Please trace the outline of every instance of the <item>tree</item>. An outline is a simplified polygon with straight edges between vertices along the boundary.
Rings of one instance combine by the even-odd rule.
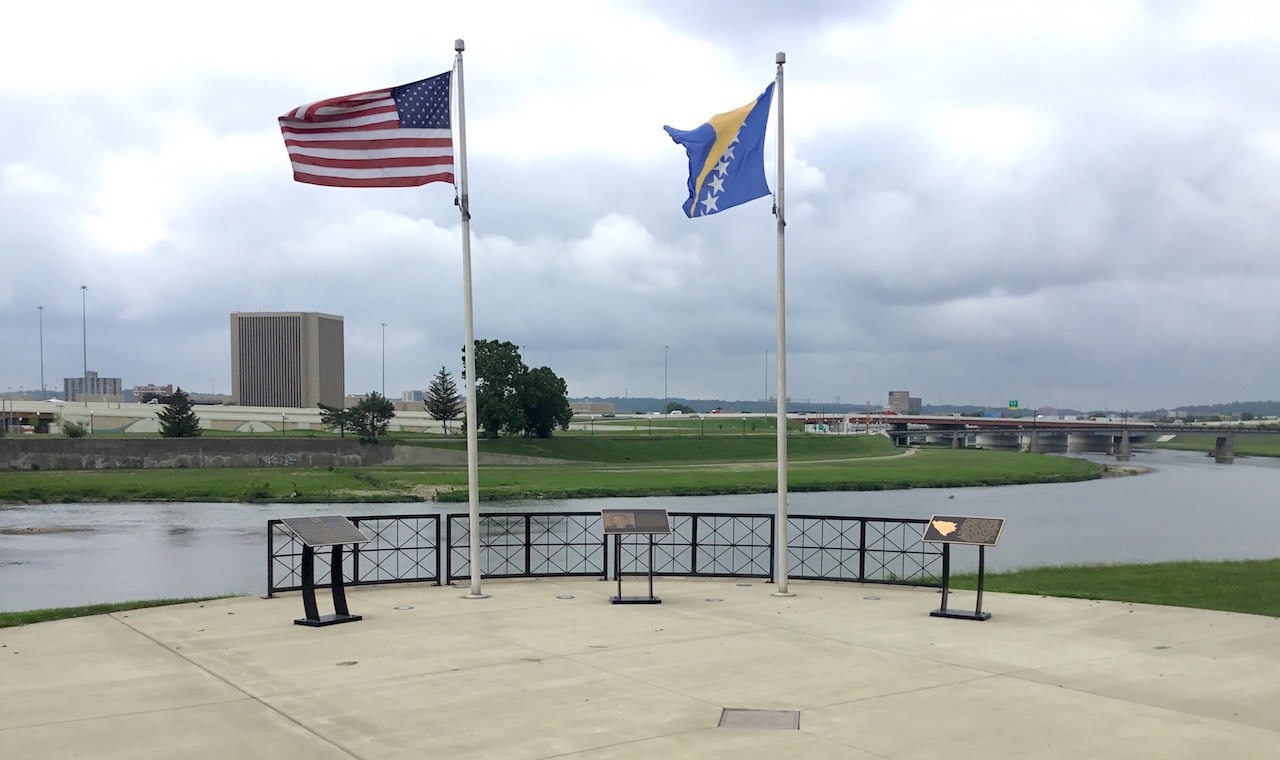
[[[496,437],[500,434],[549,437],[555,428],[567,429],[572,413],[567,401],[567,384],[546,366],[532,371],[525,365],[515,344],[490,340],[477,340],[475,344],[477,423],[487,437]]]
[[[487,437],[496,437],[501,433],[516,434],[524,431],[524,416],[517,397],[517,381],[526,370],[517,347],[513,343],[490,340],[476,340],[475,344],[477,425]]]
[[[355,430],[350,410],[321,403],[317,405],[321,408],[321,423],[331,429],[337,429],[340,433],[340,437],[345,438],[345,432],[349,429]]]
[[[573,414],[567,399],[567,385],[563,379],[556,375],[546,366],[527,371],[522,378],[518,394],[525,417],[523,435],[544,438],[549,438],[556,427],[567,430]]]
[[[377,443],[377,439],[386,433],[391,419],[395,416],[394,404],[376,391],[370,393],[359,402],[346,410],[348,425],[353,431],[359,433],[361,442],[370,443]]]
[[[202,433],[199,423],[199,419],[193,410],[193,405],[186,393],[179,386],[174,393],[165,400],[165,407],[157,413],[160,426],[160,434],[167,438],[177,438],[198,437]]]
[[[464,407],[464,399],[459,393],[450,374],[443,365],[428,387],[427,396],[424,400],[424,408],[432,418],[443,423],[445,433],[449,434],[449,422],[458,416]]]

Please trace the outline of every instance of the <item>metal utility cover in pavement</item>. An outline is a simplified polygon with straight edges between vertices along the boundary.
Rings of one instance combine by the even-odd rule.
[[[718,727],[749,728],[787,730],[799,730],[800,711],[751,709],[724,708]]]

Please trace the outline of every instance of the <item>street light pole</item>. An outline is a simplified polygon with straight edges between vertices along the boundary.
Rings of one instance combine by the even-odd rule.
[[[386,342],[386,331],[387,323],[383,322],[381,323],[382,331],[382,394],[384,398],[386,397],[385,382],[385,364]]]
[[[45,391],[46,389],[44,373],[43,348],[43,305],[38,306],[39,324],[39,340],[40,362],[41,398],[43,401],[46,397]]]
[[[80,288],[82,292],[82,339],[83,361],[83,375],[82,392],[87,404],[88,390],[87,351],[87,286],[83,285]]]
[[[664,411],[667,411],[666,406],[669,402],[668,381],[668,354],[669,346],[664,345]]]

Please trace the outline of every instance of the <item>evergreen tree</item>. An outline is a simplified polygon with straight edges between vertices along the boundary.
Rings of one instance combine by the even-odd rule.
[[[158,412],[161,436],[168,438],[176,438],[197,437],[201,435],[199,419],[193,410],[193,405],[186,393],[180,387],[175,390],[174,394],[166,399],[166,406]]]
[[[391,419],[395,416],[394,405],[390,400],[375,391],[370,393],[358,403],[347,409],[348,425],[353,431],[358,432],[362,443],[377,443],[377,439],[386,433]]]
[[[354,429],[351,410],[319,403],[318,405],[322,410],[320,415],[321,423],[331,429],[339,429],[340,437],[345,438],[345,432],[349,429]]]
[[[465,400],[459,392],[450,374],[443,365],[430,384],[424,403],[425,409],[432,418],[443,423],[445,433],[449,434],[449,422],[455,418],[463,411]]]

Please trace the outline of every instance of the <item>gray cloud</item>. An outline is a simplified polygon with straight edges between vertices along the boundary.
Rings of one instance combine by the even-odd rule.
[[[423,387],[442,364],[457,374],[462,334],[460,231],[451,186],[369,192],[293,184],[274,118],[302,102],[431,75],[450,66],[453,37],[465,37],[477,336],[515,341],[531,364],[552,366],[578,395],[662,395],[748,399],[763,397],[775,332],[774,223],[767,198],[703,220],[683,218],[685,157],[660,126],[688,127],[752,99],[773,76],[773,52],[786,50],[788,351],[790,395],[815,401],[882,402],[888,389],[909,389],[930,403],[1025,403],[1139,409],[1210,401],[1278,398],[1274,367],[1280,366],[1280,214],[1280,108],[1270,96],[1280,83],[1280,25],[1271,4],[830,3],[721,5],[625,2],[444,10],[397,4],[401,21],[380,40],[357,41],[322,12],[305,18],[233,7],[201,19],[214,43],[169,44],[167,31],[194,22],[195,10],[125,19],[86,6],[83,14],[24,9],[20,21],[36,32],[0,53],[0,243],[7,272],[0,280],[0,387],[38,386],[37,306],[43,305],[47,385],[81,372],[80,285],[87,285],[89,367],[132,384],[158,382],[228,392],[230,311],[312,309],[345,316],[349,392],[381,388],[382,322],[386,322],[387,392]]]

